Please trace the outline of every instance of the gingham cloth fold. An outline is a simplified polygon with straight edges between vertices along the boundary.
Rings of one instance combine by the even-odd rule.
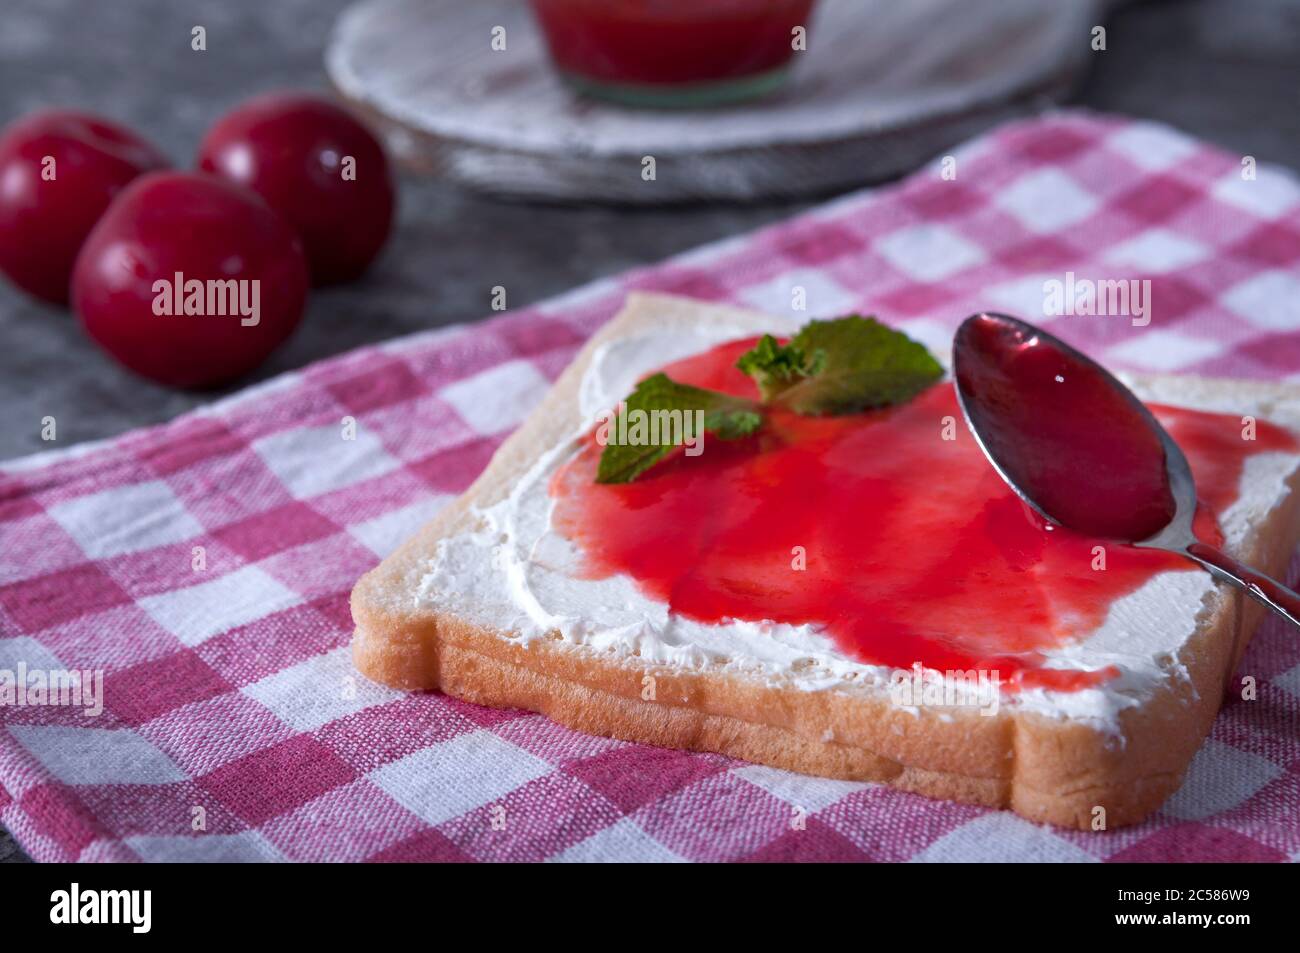
[[[878,786],[808,778],[715,756],[662,750],[582,735],[529,713],[481,708],[435,694],[401,694],[364,681],[350,669],[348,593],[356,578],[468,484],[594,329],[616,312],[628,289],[656,289],[787,313],[799,287],[813,316],[863,309],[941,346],[964,315],[988,307],[1042,319],[1045,279],[1150,278],[1151,324],[1140,328],[1124,317],[1057,317],[1052,328],[1115,367],[1280,379],[1300,371],[1300,189],[1291,175],[1261,164],[1254,179],[1243,178],[1243,160],[1161,126],[1065,112],[1006,126],[955,151],[955,180],[936,161],[895,186],[855,194],[773,227],[725,241],[489,322],[396,340],[320,363],[169,423],[86,448],[8,464],[0,481],[0,671],[104,671],[104,712],[34,704],[0,707],[0,819],[37,860],[786,859],[1283,860],[1300,856],[1300,641],[1272,622],[1259,634],[1242,667],[1259,680],[1258,701],[1228,703],[1182,788],[1148,824],[1102,835],[1050,830],[1001,812],[926,800]],[[343,440],[345,417],[355,421],[355,439]]]

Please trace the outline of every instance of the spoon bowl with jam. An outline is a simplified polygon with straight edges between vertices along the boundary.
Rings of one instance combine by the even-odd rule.
[[[1198,497],[1187,457],[1159,421],[1124,384],[1081,352],[1029,323],[1005,315],[986,312],[967,317],[955,334],[953,363],[958,401],[975,439],[999,475],[1022,500],[1048,522],[1102,540],[1178,553],[1203,566],[1214,576],[1233,585],[1300,627],[1300,594],[1197,538],[1193,523]]]

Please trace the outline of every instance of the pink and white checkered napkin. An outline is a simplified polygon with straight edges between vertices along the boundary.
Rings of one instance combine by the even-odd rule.
[[[1275,379],[1300,372],[1300,188],[1291,176],[1261,165],[1255,180],[1243,180],[1241,160],[1156,125],[1067,113],[1006,126],[956,151],[956,179],[943,179],[938,162],[895,186],[852,195],[777,226],[696,251],[494,321],[394,341],[323,362],[196,413],[86,449],[10,464],[0,483],[0,670],[104,670],[104,711],[96,718],[65,706],[0,707],[0,819],[38,860],[775,859],[1280,860],[1300,856],[1300,643],[1271,623],[1253,644],[1243,668],[1261,681],[1257,702],[1229,702],[1180,791],[1150,823],[1110,834],[1083,834],[1038,827],[1007,813],[932,801],[873,785],[808,778],[711,755],[667,751],[582,735],[529,713],[481,708],[435,694],[400,694],[366,682],[350,669],[348,592],[356,578],[471,481],[589,334],[616,311],[628,289],[655,289],[787,312],[798,285],[812,315],[868,310],[939,346],[966,313],[992,307],[1041,319],[1046,278],[1150,278],[1153,319],[1143,328],[1122,317],[1060,317],[1052,327],[1111,365]],[[340,440],[342,418],[356,419],[355,440]]]

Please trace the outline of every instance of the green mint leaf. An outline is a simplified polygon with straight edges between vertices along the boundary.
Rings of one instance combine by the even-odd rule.
[[[763,420],[758,405],[749,400],[675,382],[662,372],[642,380],[616,415],[609,414],[597,429],[597,437],[604,445],[596,476],[597,483],[629,483],[670,454],[676,446],[686,445],[688,454],[707,431],[722,440],[739,439],[755,432]]]
[[[734,408],[725,410],[706,411],[704,419],[705,430],[714,434],[720,439],[729,441],[743,438],[752,434],[758,430],[763,420],[762,415],[758,411],[744,408]]]
[[[905,402],[943,376],[943,369],[924,346],[872,319],[854,315],[832,320],[809,322],[785,346],[767,334],[737,361],[737,367],[756,381],[764,403],[782,406],[802,415],[838,415]],[[707,432],[722,440],[740,439],[757,431],[763,423],[762,405],[753,401],[679,383],[660,372],[642,381],[615,414],[607,414],[596,435],[603,446],[596,477],[598,483],[624,483],[633,481],[681,445],[689,456],[702,449],[702,437]]]
[[[780,345],[772,335],[766,333],[755,346],[737,361],[736,367],[754,379],[758,385],[764,402],[769,402],[780,393],[799,380],[817,373],[825,359],[824,351],[810,355],[794,344]]]
[[[942,376],[943,369],[923,345],[867,316],[852,315],[832,320],[808,322],[784,347],[767,335],[739,360],[737,366],[755,379],[766,402],[781,405],[802,415],[839,415],[901,403],[915,396]]]

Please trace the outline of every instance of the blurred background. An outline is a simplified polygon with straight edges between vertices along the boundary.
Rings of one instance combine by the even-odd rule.
[[[219,394],[364,344],[491,315],[491,288],[507,284],[512,309],[677,252],[787,217],[850,184],[822,189],[821,194],[722,201],[677,196],[669,203],[501,198],[440,176],[401,169],[397,226],[380,258],[359,282],[314,290],[298,333],[255,372]],[[212,121],[248,96],[284,87],[329,92],[324,54],[347,0],[5,0],[0,40],[0,125],[41,107],[64,106],[90,110],[132,126],[161,147],[178,167],[191,166],[198,141]],[[1241,154],[1300,170],[1300,0],[1153,0],[1091,7],[1106,28],[1106,50],[1085,52],[1058,74],[971,118],[945,142],[927,142],[927,156],[1010,114],[1026,114],[1060,103],[1163,121]],[[134,376],[102,355],[66,310],[42,304],[0,281],[0,461],[51,447],[39,435],[42,416],[58,417],[60,448],[162,421],[211,400],[215,394],[171,390]],[[0,835],[0,859],[23,859],[13,842]],[[193,26],[206,28],[206,51],[191,49]],[[881,169],[863,168],[862,179],[881,179]],[[407,140],[405,146],[418,159],[421,147]],[[876,0],[857,0],[868,12]]]

